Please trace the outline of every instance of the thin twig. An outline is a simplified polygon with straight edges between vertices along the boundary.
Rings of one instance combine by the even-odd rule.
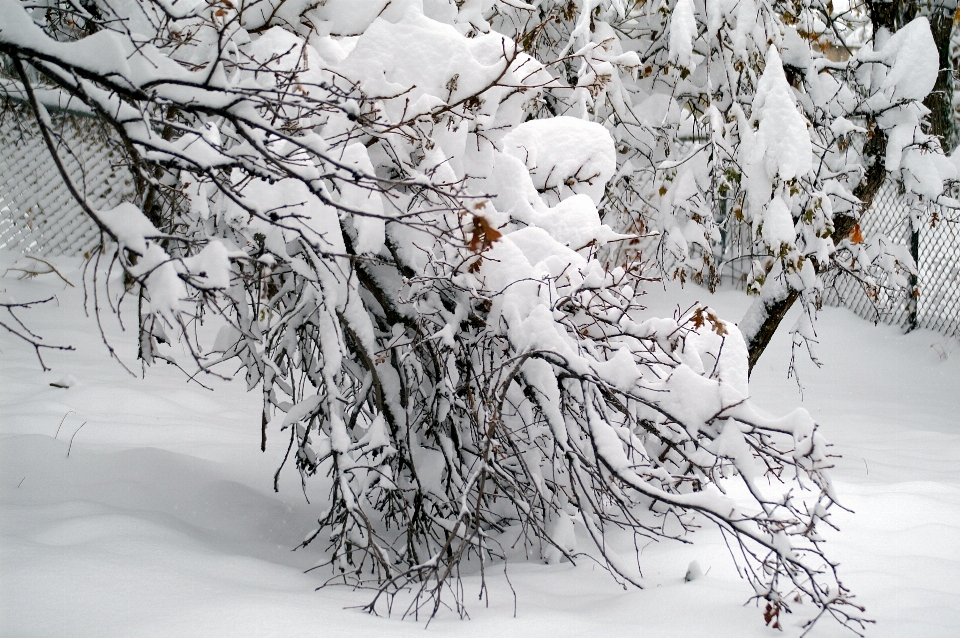
[[[60,430],[65,420],[69,414],[74,413],[76,412],[72,410],[69,410],[63,417],[58,427],[55,435],[55,439],[57,439]]]
[[[72,448],[73,441],[76,435],[79,431],[87,422],[86,421],[82,424],[81,424],[74,433],[70,440],[70,443],[68,448],[67,457],[68,459]]]

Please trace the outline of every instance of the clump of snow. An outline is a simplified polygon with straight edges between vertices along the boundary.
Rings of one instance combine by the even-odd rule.
[[[670,26],[669,53],[670,59],[676,61],[678,65],[692,71],[696,66],[693,60],[693,42],[697,34],[697,25],[694,13],[694,5],[693,0],[678,0],[671,17]]]
[[[684,579],[685,582],[690,582],[701,579],[704,575],[701,567],[698,561],[694,560],[688,566]]]
[[[753,119],[759,122],[758,145],[763,149],[762,162],[769,177],[778,175],[785,181],[801,176],[810,170],[812,159],[812,148],[805,118],[798,109],[792,90],[786,79],[778,52],[772,45],[766,56],[766,66],[759,82],[753,104]]]
[[[311,16],[317,19],[319,28],[337,36],[356,36],[364,33],[378,17],[394,23],[412,8],[423,10],[422,4],[416,0],[369,0],[361,2],[356,0],[327,0],[321,3],[301,3],[311,10]]]
[[[403,95],[403,100],[387,100],[385,107],[388,118],[393,121],[428,112],[441,105],[454,103],[481,91],[503,72],[506,63],[502,58],[502,37],[490,34],[466,40],[454,27],[428,18],[416,7],[411,6],[398,21],[392,22],[386,18],[377,18],[360,36],[354,48],[337,70],[348,77],[362,78],[361,85],[369,95]]]
[[[357,253],[378,253],[385,243],[385,233],[384,209],[380,193],[368,187],[364,188],[347,179],[341,186],[340,204],[359,213],[353,216],[352,222],[357,234],[354,249]],[[354,166],[365,175],[374,175],[374,169],[364,144],[354,143],[345,148],[341,159],[344,163]]]
[[[57,381],[50,383],[50,386],[65,389],[75,387],[79,385],[78,379],[72,374],[68,374]]]
[[[800,36],[796,29],[792,26],[787,25],[784,29],[783,37],[780,52],[782,63],[799,69],[806,70],[811,63],[810,47]]]
[[[556,547],[548,547],[545,557],[548,563],[553,564],[559,563],[564,553],[570,555],[577,553],[577,545],[576,532],[573,520],[566,511],[560,511],[557,516],[551,523],[547,531],[551,539],[556,545]]]
[[[927,17],[918,17],[894,33],[875,55],[892,66],[880,86],[885,92],[891,104],[901,100],[923,100],[934,87],[939,71],[939,56]]]
[[[761,232],[764,242],[770,247],[774,254],[779,254],[784,246],[788,247],[793,246],[796,235],[794,228],[794,221],[788,207],[781,197],[776,196],[768,204],[762,216],[762,228]]]
[[[198,288],[209,290],[224,290],[230,286],[230,271],[229,254],[223,243],[217,240],[211,240],[200,252],[193,256],[182,260],[183,265],[193,277],[192,284]]]
[[[187,299],[187,290],[178,270],[177,263],[157,244],[151,242],[137,264],[131,267],[130,271],[134,276],[143,278],[149,295],[149,306],[152,311],[162,316],[171,324],[176,324],[178,316],[183,310],[182,302]]]
[[[519,125],[502,138],[501,151],[520,160],[529,170],[535,186],[539,191],[554,191],[561,200],[576,194],[586,194],[596,204],[600,203],[606,183],[616,171],[616,157],[613,141],[605,128],[599,124],[571,117],[563,116],[540,120],[532,120]]]
[[[117,240],[121,247],[128,249],[140,255],[144,254],[147,249],[147,240],[163,236],[136,205],[128,202],[122,202],[113,209],[97,211],[97,218]]]

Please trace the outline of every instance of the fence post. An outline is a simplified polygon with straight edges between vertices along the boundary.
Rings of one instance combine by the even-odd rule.
[[[920,289],[918,277],[920,269],[920,256],[919,252],[920,240],[920,221],[911,209],[907,221],[909,225],[909,250],[915,266],[916,271],[910,274],[910,283],[908,303],[908,317],[907,321],[906,332],[911,332],[919,327],[919,311],[918,313]]]

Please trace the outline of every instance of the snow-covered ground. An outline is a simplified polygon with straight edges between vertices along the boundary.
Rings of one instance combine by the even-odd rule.
[[[285,447],[275,432],[264,455],[259,450],[259,397],[242,383],[202,378],[214,391],[186,382],[182,373],[169,366],[154,366],[143,379],[129,374],[107,354],[94,320],[83,315],[79,272],[67,265],[63,272],[78,288],[69,288],[53,274],[19,282],[12,271],[0,280],[0,295],[24,301],[55,295],[56,301],[20,315],[49,342],[75,345],[76,351],[44,354],[52,372],[42,372],[32,349],[3,332],[0,341],[0,636],[457,636],[641,636],[796,636],[806,609],[785,618],[784,633],[766,627],[755,605],[742,606],[750,591],[737,576],[719,534],[709,529],[695,535],[693,545],[663,544],[644,547],[642,561],[648,589],[625,591],[594,565],[511,563],[507,570],[517,598],[501,576],[489,574],[490,604],[478,602],[479,580],[467,577],[469,622],[442,613],[424,633],[423,622],[377,618],[350,608],[367,602],[369,593],[338,588],[314,589],[329,573],[303,571],[317,562],[320,548],[293,552],[322,507],[306,503],[298,481],[288,472],[277,495],[272,490],[273,474]],[[903,638],[960,635],[960,342],[924,331],[902,336],[895,328],[870,325],[843,309],[824,309],[819,325],[821,370],[802,360],[803,401],[842,456],[833,475],[844,504],[857,513],[836,516],[843,532],[829,534],[830,555],[840,560],[843,579],[877,622],[867,635]],[[795,381],[786,378],[789,339],[779,334],[753,374],[752,394],[768,411],[784,413],[801,401]],[[729,319],[741,316],[748,302],[739,292],[709,296],[698,289],[650,295],[652,311],[669,315],[673,303],[685,306],[699,296]],[[106,333],[122,359],[138,373],[134,336],[109,322]],[[698,560],[707,576],[686,584],[682,579],[691,560]],[[815,636],[851,635],[825,619],[814,631]],[[66,390],[50,386],[70,374],[77,382]],[[9,255],[3,256],[0,274],[11,264]]]

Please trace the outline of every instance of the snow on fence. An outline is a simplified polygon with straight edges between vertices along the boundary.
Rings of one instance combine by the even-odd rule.
[[[100,240],[99,228],[84,213],[68,190],[32,118],[19,116],[13,109],[6,109],[0,117],[0,249],[11,249],[25,254],[48,255],[82,255],[97,245]],[[105,136],[98,134],[91,118],[63,111],[50,111],[63,149],[60,154],[73,181],[96,206],[110,208],[133,196],[134,190],[132,177],[116,165],[118,158]]]
[[[6,111],[0,121],[0,247],[38,255],[79,255],[91,250],[99,241],[99,231],[70,195],[32,119]],[[929,215],[919,234],[917,325],[951,336],[960,336],[960,225],[943,221],[943,215]],[[116,165],[115,153],[104,136],[91,133],[90,119],[81,115],[56,111],[53,115],[66,151],[62,155],[72,178],[100,206],[111,208],[134,195],[132,178]],[[851,276],[841,274],[823,296],[829,305],[845,305],[864,318],[907,327],[910,322],[910,310],[905,300],[886,298],[882,290],[873,300]],[[884,187],[861,222],[864,234],[884,233],[894,243],[909,244],[909,211],[892,184]],[[752,263],[749,254],[750,229],[742,224],[727,233],[721,272],[723,281],[743,288]]]
[[[948,335],[960,337],[960,224],[943,222],[941,216],[938,224],[926,224],[920,229],[919,262],[919,275],[920,295],[918,299],[918,317],[920,326],[939,331]]]
[[[947,335],[960,337],[960,225],[944,221],[945,216],[938,206],[932,206],[919,231],[918,270],[918,295],[916,307],[916,326],[933,330]],[[871,297],[851,275],[841,273],[824,292],[824,303],[835,306],[846,306],[862,317],[875,322],[879,321],[909,329],[911,322],[911,308],[906,297],[890,297],[883,289],[875,291],[875,297]],[[883,234],[893,243],[909,246],[911,238],[910,212],[895,184],[889,183],[882,187],[870,209],[863,215],[860,223],[864,236]],[[723,282],[744,288],[751,266],[749,248],[751,244],[750,228],[742,224],[727,233],[721,274]]]

